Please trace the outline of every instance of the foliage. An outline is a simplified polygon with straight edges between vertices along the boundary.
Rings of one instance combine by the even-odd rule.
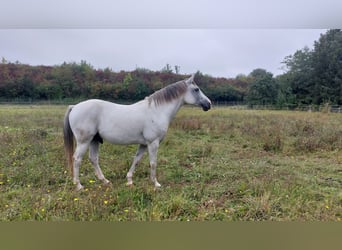
[[[110,68],[103,69],[94,69],[91,65],[84,61],[80,63],[65,63],[53,67],[41,66],[34,66],[10,63],[4,60],[0,67],[0,98],[5,99],[21,98],[24,99],[41,100],[79,99],[96,98],[128,102],[140,100],[157,90],[169,84],[186,78],[187,76],[179,74],[174,74],[169,64],[161,71],[154,72],[149,70],[138,68],[134,71],[130,72],[113,72]],[[212,101],[242,101],[245,93],[246,83],[243,88],[237,86],[237,81],[229,79],[204,76],[199,72],[195,82],[202,87],[204,87],[212,96]],[[175,66],[176,72],[179,72],[179,66]]]
[[[158,177],[162,185],[161,189],[155,190],[149,179],[149,168],[146,155],[138,167],[134,176],[135,185],[131,188],[127,187],[125,177],[137,146],[122,146],[105,143],[101,145],[100,162],[102,170],[108,179],[112,181],[112,186],[104,186],[96,178],[92,167],[86,156],[80,171],[85,188],[84,192],[75,192],[71,177],[65,166],[62,132],[62,122],[66,106],[16,106],[2,105],[0,109],[0,196],[0,221],[7,221],[203,221],[207,220],[232,221],[342,221],[342,209],[341,180],[342,118],[339,114],[298,112],[286,112],[238,110],[223,108],[214,109],[209,112],[203,112],[196,108],[182,108],[172,123],[167,136],[159,148]]]
[[[284,75],[281,82],[284,86],[281,89],[286,91],[290,90],[293,96],[292,99],[296,104],[319,104],[328,103],[342,105],[342,31],[338,29],[334,29],[332,30],[328,30],[326,34],[322,34],[317,42],[315,42],[313,51],[306,47],[285,58],[284,63],[288,70]]]
[[[250,74],[251,79],[252,77],[252,83],[249,88],[249,90],[247,96],[247,100],[250,105],[257,104],[268,105],[272,105],[276,103],[277,93],[277,87],[273,78],[273,74],[263,69],[254,69]]]
[[[315,45],[312,57],[313,59],[313,64],[312,66],[314,70],[313,77],[314,81],[313,88],[314,103],[318,103],[327,102],[333,103],[342,104],[342,31],[336,29],[334,30],[329,30],[326,34],[322,35],[319,40],[315,44]]]
[[[342,31],[338,29],[332,29],[321,35],[318,41],[316,41],[312,50],[307,47],[296,51],[293,55],[285,57],[283,63],[287,72],[276,77],[266,70],[258,68],[253,70],[248,76],[240,74],[235,78],[212,77],[197,71],[195,80],[213,102],[246,103],[250,105],[269,105],[286,106],[292,108],[303,105],[316,105],[329,104],[342,105]],[[113,72],[110,68],[102,69],[95,69],[85,61],[69,63],[53,66],[31,66],[17,63],[10,63],[3,57],[0,66],[0,99],[4,100],[19,99],[44,100],[57,100],[70,99],[79,100],[93,98],[129,102],[140,100],[157,90],[169,84],[183,79],[188,76],[180,74],[180,65],[172,67],[169,63],[160,71],[155,72],[144,68],[139,68],[130,72]]]

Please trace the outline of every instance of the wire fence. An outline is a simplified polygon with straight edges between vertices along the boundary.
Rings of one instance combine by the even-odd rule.
[[[279,110],[302,111],[307,112],[342,113],[342,105],[330,105],[326,104],[320,105],[249,105],[245,103],[241,102],[213,102],[213,106],[216,108],[221,108],[228,107],[232,109],[259,110]],[[42,100],[26,99],[19,98],[15,99],[0,99],[0,105],[61,105],[66,105],[75,104],[86,99],[83,98],[77,99],[71,99],[49,100]],[[134,102],[132,102],[122,100],[120,101],[115,101],[116,103],[125,104],[129,104]],[[107,101],[113,101],[112,99]]]
[[[224,107],[229,107],[233,109],[238,109],[259,110],[283,110],[296,111],[311,112],[338,113],[342,113],[342,106],[338,105],[330,105],[326,104],[322,105],[250,105],[242,103],[222,102],[215,102],[214,101],[213,106],[217,108]]]

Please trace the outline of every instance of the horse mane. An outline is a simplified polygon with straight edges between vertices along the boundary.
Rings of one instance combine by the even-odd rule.
[[[151,104],[153,100],[156,105],[160,105],[164,103],[168,103],[174,100],[179,98],[180,96],[184,95],[187,90],[187,83],[183,80],[169,85],[155,92],[149,96],[147,97],[149,104]]]

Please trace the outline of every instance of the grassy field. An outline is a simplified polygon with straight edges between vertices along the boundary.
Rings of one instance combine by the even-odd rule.
[[[87,159],[83,161],[81,169],[81,180],[85,187],[83,192],[75,192],[71,177],[65,163],[62,134],[62,122],[66,106],[13,106],[1,105],[0,113],[0,221],[38,220],[43,221],[158,221],[162,220],[185,221],[221,220],[226,221],[261,221],[265,220],[286,221],[342,221],[342,114],[273,111],[255,111],[218,108],[204,113],[200,109],[186,107],[182,109],[172,123],[165,140],[160,146],[157,173],[162,189],[155,190],[150,180],[147,154],[138,167],[134,177],[135,186],[126,188],[126,174],[138,146],[118,146],[105,143],[100,147],[100,164],[105,175],[112,182],[112,186],[104,186],[96,179],[91,165]]]

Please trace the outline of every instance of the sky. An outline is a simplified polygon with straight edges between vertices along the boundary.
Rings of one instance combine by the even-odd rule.
[[[79,62],[84,59],[95,68],[110,68],[115,71],[145,68],[152,70],[160,70],[167,64],[180,67],[180,74],[190,74],[198,71],[217,77],[234,77],[239,74],[249,74],[253,69],[263,68],[275,75],[283,73],[282,62],[285,57],[306,46],[313,48],[314,43],[327,29],[339,27],[342,1],[335,0],[315,1],[315,5],[309,0],[286,1],[256,0],[225,1],[217,0],[185,0],[161,1],[143,0],[139,1],[127,0],[60,0],[56,1],[36,0],[25,1],[15,0],[2,0],[2,9],[0,17],[0,56],[11,62],[18,62],[34,65],[58,65],[64,62]]]

